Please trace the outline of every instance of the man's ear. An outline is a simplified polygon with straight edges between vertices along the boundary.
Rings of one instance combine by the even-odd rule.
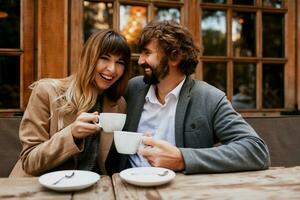
[[[179,65],[180,61],[181,61],[181,57],[178,51],[179,50],[172,50],[172,51],[169,58],[169,65],[171,66],[175,66]]]
[[[179,54],[178,50],[172,50],[170,56],[171,61],[172,60],[176,60],[179,56]]]

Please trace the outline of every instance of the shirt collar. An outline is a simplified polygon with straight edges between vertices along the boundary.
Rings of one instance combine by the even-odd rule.
[[[158,100],[155,93],[155,89],[156,85],[151,85],[145,98],[146,102],[157,103],[158,101]],[[171,95],[175,97],[177,100],[179,97],[179,95],[184,82],[186,80],[186,76],[175,88],[166,95],[166,99],[168,99]]]

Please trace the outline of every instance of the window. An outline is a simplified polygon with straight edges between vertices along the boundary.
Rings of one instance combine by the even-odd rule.
[[[292,46],[293,40],[285,40],[285,38],[291,38],[294,34],[291,28],[293,20],[293,12],[292,5],[288,5],[286,1],[277,0],[275,1],[265,0],[261,1],[247,0],[234,0],[230,1],[222,0],[203,0],[200,4],[200,15],[199,24],[201,31],[199,34],[201,43],[203,50],[201,57],[201,66],[199,72],[198,77],[212,84],[225,92],[235,108],[242,112],[277,112],[294,109],[295,102],[295,91],[287,90],[294,87],[295,79],[294,73],[295,67],[288,59],[288,55],[294,55],[294,48],[287,48]]]
[[[33,1],[29,0],[0,0],[0,78],[0,115],[11,115],[22,111],[26,105],[30,92],[28,88],[29,84],[33,82],[33,31],[31,28],[33,24]]]
[[[138,38],[143,27],[150,21],[154,19],[163,20],[174,20],[181,23],[182,18],[181,14],[184,1],[180,0],[165,1],[158,1],[142,0],[138,1],[126,0],[85,0],[80,3],[80,1],[72,2],[73,6],[76,7],[83,5],[83,28],[82,26],[83,36],[76,31],[78,35],[76,38],[82,38],[87,39],[93,31],[108,28],[113,28],[121,32],[126,38],[132,51],[131,76],[135,76],[141,74],[141,70],[137,63],[139,52],[138,45],[137,47]],[[82,39],[79,46],[71,50],[71,55],[79,55],[78,49],[82,46],[84,41]],[[76,26],[74,22],[72,26]],[[76,66],[75,62],[72,66]],[[73,5],[77,3],[77,6]]]
[[[201,48],[200,63],[193,78],[204,80],[224,91],[235,108],[246,116],[269,115],[276,115],[294,110],[297,104],[296,67],[296,54],[295,41],[296,36],[295,7],[299,6],[296,1],[278,0],[274,1],[266,0],[193,0],[189,1],[179,0],[142,0],[138,1],[130,0],[83,0],[81,1],[72,1],[72,5],[77,4],[83,8],[80,15],[77,8],[76,16],[83,16],[84,22],[80,28],[85,32],[72,31],[72,37],[78,33],[77,38],[86,38],[92,31],[103,28],[114,28],[124,34],[130,45],[132,52],[132,77],[141,74],[140,68],[137,63],[139,52],[137,45],[137,40],[141,30],[148,22],[154,19],[173,19],[188,27],[192,33],[196,42]],[[75,55],[79,48],[71,48],[71,55]],[[83,45],[84,39],[77,44]]]

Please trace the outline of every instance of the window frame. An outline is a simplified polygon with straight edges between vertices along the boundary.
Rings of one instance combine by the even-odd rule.
[[[294,20],[295,10],[292,8],[295,8],[294,1],[283,0],[282,8],[278,9],[278,8],[263,7],[263,0],[257,0],[255,5],[248,6],[242,5],[232,5],[232,0],[228,0],[226,4],[203,3],[199,2],[198,7],[200,9],[199,22],[199,30],[200,44],[202,44],[201,21],[201,14],[203,9],[208,10],[221,10],[226,12],[226,19],[227,56],[205,56],[201,52],[200,61],[200,66],[195,75],[196,79],[203,79],[203,62],[227,62],[227,95],[229,100],[232,100],[233,94],[233,74],[234,62],[245,62],[249,63],[256,62],[256,109],[236,109],[245,116],[255,116],[278,115],[282,112],[290,111],[294,109],[296,104],[295,99],[295,65],[294,67],[295,53],[294,40],[288,40],[284,41],[284,58],[271,58],[263,57],[262,52],[262,13],[279,13],[284,15],[284,39],[289,38],[295,38],[295,24]],[[256,13],[256,56],[250,57],[234,57],[232,41],[232,20],[233,12],[247,12]],[[262,68],[264,63],[280,64],[284,65],[284,108],[273,108],[271,109],[263,108],[262,103],[263,99],[262,88]],[[299,99],[300,101],[300,94]]]
[[[25,109],[27,105],[29,98],[31,92],[29,88],[30,84],[34,81],[34,17],[35,19],[34,12],[35,0],[21,0],[20,3],[20,48],[0,48],[0,55],[7,56],[20,56],[20,107],[13,109],[0,109],[0,116],[11,116],[17,113],[22,113]]]
[[[204,3],[200,0],[179,1],[135,0],[103,0],[100,2],[113,2],[114,9],[113,28],[119,30],[119,10],[120,4],[148,6],[148,21],[153,20],[155,11],[153,7],[180,7],[181,15],[181,24],[187,26],[194,37],[196,43],[201,47],[202,42],[201,23],[201,16],[203,8],[216,10],[220,9],[226,11],[227,22],[226,26],[227,32],[226,42],[227,46],[227,56],[204,56],[201,52],[199,64],[193,78],[203,80],[203,62],[227,62],[227,95],[230,101],[233,96],[233,68],[234,62],[245,62],[256,63],[256,109],[236,109],[244,116],[275,116],[279,115],[283,112],[289,112],[294,111],[297,106],[300,107],[300,95],[299,88],[296,84],[300,85],[300,56],[300,52],[296,48],[300,49],[300,43],[296,33],[300,31],[300,15],[295,11],[300,9],[300,5],[293,1],[284,0],[281,8],[262,7],[263,0],[257,0],[255,5],[231,5],[232,0],[227,0],[227,4],[222,4]],[[232,35],[232,15],[234,11],[250,12],[254,12],[256,16],[256,56],[252,57],[233,57]],[[282,13],[284,16],[284,40],[284,58],[270,58],[262,57],[262,12],[275,13]],[[284,64],[284,108],[277,108],[267,109],[262,106],[263,97],[262,90],[262,68],[264,63],[280,64]],[[74,58],[78,58],[80,54],[80,50],[83,44],[83,37],[81,32],[82,24],[77,21],[82,19],[83,13],[83,0],[79,1],[71,1],[71,31],[70,54],[71,72],[75,70],[77,62]],[[137,62],[139,54],[132,53],[132,61]],[[296,16],[299,22],[296,25]],[[286,38],[294,38],[287,41]],[[94,0],[96,2],[101,0]]]

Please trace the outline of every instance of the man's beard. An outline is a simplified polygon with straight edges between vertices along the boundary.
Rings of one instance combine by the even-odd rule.
[[[150,84],[155,85],[159,83],[161,79],[165,78],[168,74],[169,72],[168,59],[165,57],[163,57],[160,62],[159,65],[155,68],[145,63],[140,66],[144,68],[150,68],[152,73],[150,74],[144,73],[144,77],[143,79],[146,84]]]

